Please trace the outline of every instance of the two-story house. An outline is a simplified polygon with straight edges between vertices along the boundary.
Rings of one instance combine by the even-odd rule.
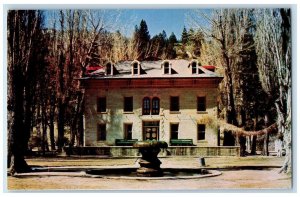
[[[199,146],[218,146],[218,133],[217,124],[211,124],[217,117],[217,89],[222,77],[216,74],[213,66],[200,66],[196,60],[189,61],[185,60],[146,61],[140,62],[135,60],[116,63],[108,62],[100,69],[81,79],[85,90],[84,137],[84,146],[115,146],[116,139],[124,139],[128,140],[132,139],[143,140],[151,139],[167,141],[170,144],[171,139],[191,139],[194,145]]]

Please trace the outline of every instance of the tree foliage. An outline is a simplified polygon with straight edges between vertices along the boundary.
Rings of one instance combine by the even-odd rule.
[[[291,148],[292,144],[291,133],[291,117],[292,119],[291,106],[291,69],[292,65],[291,60],[291,13],[290,9],[260,9],[256,11],[257,28],[256,35],[256,48],[258,55],[258,61],[260,78],[264,89],[268,95],[274,98],[277,112],[277,121],[279,132],[283,134],[284,138],[284,145],[287,152],[286,160],[283,166],[282,171],[291,172]]]

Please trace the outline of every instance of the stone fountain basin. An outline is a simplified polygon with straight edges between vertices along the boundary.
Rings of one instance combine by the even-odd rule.
[[[22,177],[39,176],[37,177],[46,176],[60,176],[77,177],[98,178],[117,179],[140,180],[157,180],[180,179],[195,179],[211,177],[218,176],[222,174],[220,171],[211,169],[195,168],[162,168],[163,172],[163,176],[159,177],[142,177],[136,176],[137,167],[114,167],[109,166],[105,167],[98,168],[92,167],[84,167],[86,168],[80,167],[35,167],[32,172],[24,173],[18,173],[13,176],[18,177]]]
[[[209,170],[198,168],[163,168],[163,176],[157,177],[141,177],[136,175],[136,172],[137,168],[116,168],[112,169],[95,169],[87,170],[86,173],[87,175],[91,175],[91,177],[96,178],[100,178],[121,179],[146,180],[152,180],[173,179],[195,179],[209,177],[217,176],[223,174],[219,171],[215,170]]]

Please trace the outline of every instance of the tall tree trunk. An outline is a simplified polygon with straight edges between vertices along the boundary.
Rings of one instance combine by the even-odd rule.
[[[9,144],[8,152],[9,160],[8,158],[9,164],[9,171],[12,175],[16,172],[25,172],[30,170],[30,169],[25,160],[24,156],[27,149],[26,142],[25,144],[24,140],[27,136],[24,129],[24,108],[23,104],[24,98],[23,91],[24,87],[22,81],[22,77],[21,73],[20,68],[16,68],[11,77],[14,78],[14,84],[12,84],[12,91],[9,97],[13,100],[14,104],[11,104],[12,109],[9,109],[9,131],[8,146]]]
[[[269,144],[269,134],[267,133],[264,137],[264,141],[263,150],[262,154],[266,156],[269,156],[269,152],[268,148]]]
[[[32,45],[37,28],[38,12],[34,11],[16,10],[10,10],[8,13],[7,24],[8,22],[8,101],[7,105],[8,113],[8,163],[10,173],[13,174],[16,172],[22,172],[30,170],[30,169],[26,162],[24,157],[28,147],[28,140],[30,136],[31,120],[32,115],[31,112],[31,103],[28,98],[30,94],[26,78],[30,78],[27,71],[34,65],[28,63],[34,48]],[[28,87],[25,88],[25,83]]]
[[[64,134],[65,118],[65,113],[66,107],[64,102],[63,104],[62,98],[58,98],[58,117],[57,121],[58,129],[58,143],[57,143],[59,151],[61,151],[64,145]]]
[[[52,151],[55,150],[55,145],[54,128],[54,123],[55,107],[55,97],[52,93],[50,100],[50,104],[49,121],[49,131],[50,139],[51,149]]]
[[[251,151],[251,155],[256,155],[256,148],[257,140],[257,136],[253,136],[252,138]]]
[[[252,138],[251,151],[251,155],[256,155],[256,150],[257,140],[257,136],[253,136]],[[257,112],[255,116],[254,126],[254,130],[258,130],[258,117]],[[261,129],[260,127],[259,129]]]
[[[78,91],[77,96],[77,105],[75,111],[74,117],[72,122],[71,131],[71,141],[70,145],[73,146],[76,138],[76,144],[78,147],[80,143],[81,145],[80,141],[77,140],[81,138],[80,137],[81,133],[79,129],[79,125],[81,120],[80,119],[81,116],[83,111],[84,95],[83,93]]]

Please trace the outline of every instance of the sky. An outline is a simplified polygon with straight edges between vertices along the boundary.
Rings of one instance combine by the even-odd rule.
[[[160,33],[164,30],[169,38],[172,32],[174,33],[177,39],[181,39],[181,35],[184,27],[188,30],[190,26],[188,18],[189,14],[194,11],[191,9],[164,9],[104,9],[99,9],[99,12],[105,12],[106,19],[104,20],[108,23],[112,23],[114,24],[112,28],[107,30],[113,32],[118,30],[124,35],[128,37],[132,36],[136,25],[139,26],[142,19],[146,21],[148,28],[149,33],[151,37],[152,37]],[[53,14],[52,9],[50,10],[45,10],[46,18],[46,26],[52,27],[51,22]],[[205,9],[206,13],[210,10]]]
[[[152,37],[160,33],[161,33],[164,29],[166,33],[168,38],[173,31],[177,38],[177,39],[181,39],[181,35],[183,28],[188,25],[186,24],[185,23],[186,13],[188,13],[188,9],[134,9],[130,10],[124,10],[122,14],[122,16],[126,21],[126,19],[130,19],[132,24],[132,29],[126,34],[129,34],[133,32],[135,24],[139,26],[141,20],[143,19],[146,21],[151,38]]]

